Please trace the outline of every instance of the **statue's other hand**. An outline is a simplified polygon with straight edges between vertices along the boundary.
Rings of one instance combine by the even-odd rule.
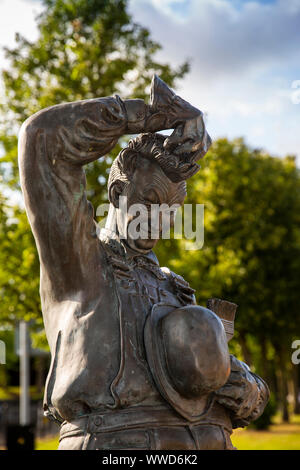
[[[237,359],[233,356],[231,356],[231,372],[227,383],[216,392],[215,393],[217,402],[227,408],[231,411],[234,427],[244,426],[256,419],[262,414],[269,397],[269,390],[265,383],[256,375],[251,372],[247,365]]]

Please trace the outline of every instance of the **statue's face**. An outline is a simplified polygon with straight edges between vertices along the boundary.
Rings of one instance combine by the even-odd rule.
[[[155,245],[161,236],[166,227],[166,223],[170,220],[170,227],[173,227],[176,212],[169,209],[176,204],[178,208],[182,205],[186,196],[186,185],[184,181],[179,183],[173,183],[166,175],[156,162],[140,157],[132,180],[130,184],[125,186],[121,196],[126,197],[127,207],[127,212],[122,209],[122,204],[119,204],[117,219],[119,233],[126,234],[126,238],[125,242],[134,250],[143,252],[151,250]],[[140,213],[137,205],[141,205],[142,210]],[[119,202],[123,201],[120,197]],[[158,211],[159,206],[161,210]]]

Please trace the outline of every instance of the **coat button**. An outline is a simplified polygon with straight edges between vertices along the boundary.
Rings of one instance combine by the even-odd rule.
[[[102,418],[100,416],[96,416],[94,420],[95,427],[96,425],[97,427],[101,425],[102,423]]]

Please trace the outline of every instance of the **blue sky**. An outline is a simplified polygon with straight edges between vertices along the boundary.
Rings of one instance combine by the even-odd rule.
[[[159,54],[159,58],[177,65],[189,58],[191,65],[191,71],[176,91],[206,113],[208,130],[214,139],[221,136],[232,138],[243,135],[251,146],[265,149],[275,155],[296,154],[300,165],[300,103],[296,104],[300,99],[300,0],[130,0],[130,9],[135,21],[149,28],[154,38],[163,45],[163,49]],[[41,2],[37,0],[0,0],[0,45],[13,46],[15,32],[20,32],[33,41],[37,34],[33,16],[41,10]],[[0,68],[6,65],[3,57],[0,53]]]

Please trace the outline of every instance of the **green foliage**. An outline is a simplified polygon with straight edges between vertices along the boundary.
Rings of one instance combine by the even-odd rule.
[[[264,430],[268,429],[273,422],[273,419],[276,414],[277,410],[277,406],[275,398],[273,394],[271,394],[270,399],[263,413],[257,420],[250,424],[249,428],[252,429],[260,430]]]

